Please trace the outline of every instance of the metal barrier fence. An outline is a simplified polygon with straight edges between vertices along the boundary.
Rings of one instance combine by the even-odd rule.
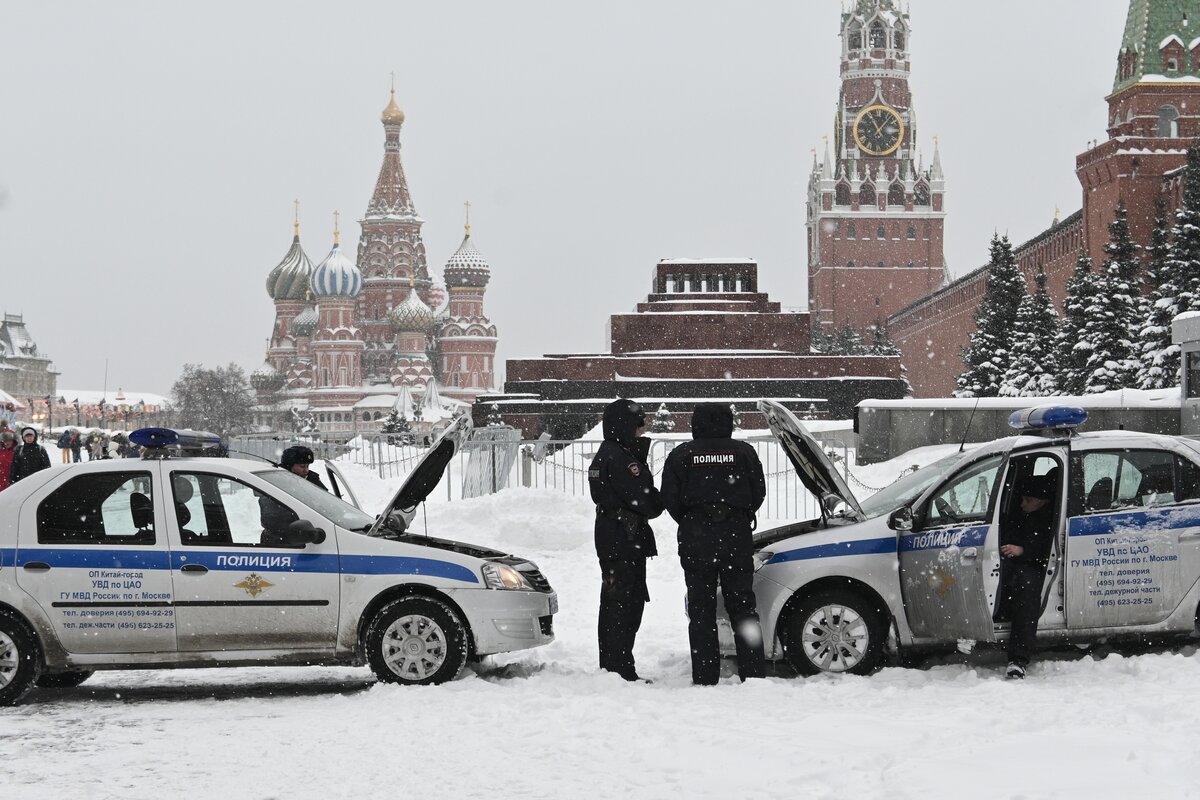
[[[449,467],[432,496],[455,500],[510,488],[550,489],[578,496],[588,497],[587,468],[602,442],[583,440],[526,440],[488,441],[480,439],[477,431]],[[820,516],[819,501],[804,488],[785,452],[774,437],[765,435],[745,439],[754,446],[763,466],[767,481],[767,497],[758,515],[763,519],[787,520],[810,519]],[[369,469],[383,480],[398,479],[408,474],[427,450],[422,446],[393,444],[385,435],[351,439],[336,458],[337,463],[354,464]],[[655,439],[647,460],[657,483],[669,452],[685,440]],[[841,459],[848,464],[850,451],[841,446]]]

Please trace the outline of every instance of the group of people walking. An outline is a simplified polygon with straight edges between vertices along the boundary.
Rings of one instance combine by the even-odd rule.
[[[603,417],[604,440],[589,468],[590,493],[596,505],[595,544],[602,576],[598,630],[600,667],[631,681],[640,681],[632,651],[648,596],[645,562],[658,553],[650,521],[667,511],[678,525],[678,550],[686,587],[693,683],[700,685],[716,685],[720,676],[720,653],[716,621],[717,592],[720,587],[735,639],[739,677],[743,680],[765,677],[764,648],[753,589],[753,535],[757,511],[765,499],[765,479],[760,460],[751,444],[733,439],[734,421],[730,407],[714,403],[699,404],[692,415],[692,440],[674,449],[665,462],[660,489],[656,488],[648,463],[650,440],[645,437],[646,417],[639,404],[622,398],[606,406]]]

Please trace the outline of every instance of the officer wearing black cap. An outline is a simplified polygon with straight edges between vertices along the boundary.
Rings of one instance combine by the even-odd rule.
[[[647,463],[650,440],[643,437],[645,417],[638,404],[621,398],[608,405],[602,414],[604,439],[589,468],[590,495],[596,504],[595,545],[603,577],[598,624],[599,660],[601,668],[618,674],[629,682],[639,680],[632,651],[648,596],[646,581],[646,560],[658,553],[648,520],[660,516],[663,508]]]
[[[1002,519],[1000,528],[1001,580],[1001,597],[997,617],[1010,620],[1007,677],[1011,679],[1024,679],[1034,645],[1042,606],[1042,591],[1054,538],[1058,470],[1054,469],[1047,475],[1026,477],[1019,487],[1020,504],[1015,513]]]
[[[311,471],[309,467],[315,459],[312,449],[302,445],[296,445],[285,449],[281,455],[280,466],[307,480],[323,490],[329,491],[317,474]]]
[[[733,417],[730,407],[710,402],[696,407],[692,419],[693,440],[674,449],[668,457],[663,471],[662,494],[665,507],[678,524],[679,553],[686,581],[693,682],[698,685],[717,684],[720,674],[720,658],[716,619],[716,594],[719,583],[735,637],[739,676],[743,679],[765,677],[764,650],[753,588],[753,533],[756,512],[765,499],[765,479],[760,460],[751,444],[732,439]]]

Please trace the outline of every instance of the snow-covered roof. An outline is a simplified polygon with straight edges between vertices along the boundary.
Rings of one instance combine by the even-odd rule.
[[[1178,43],[1182,47],[1184,43],[1180,37],[1176,34],[1172,33],[1164,38],[1159,44],[1158,49],[1162,49],[1169,45],[1173,41]]]
[[[864,400],[858,404],[858,408],[887,409],[957,409],[970,410],[976,407],[983,409],[1020,409],[1050,405],[1074,406],[1086,408],[1162,408],[1180,405],[1180,389],[1176,387],[1170,389],[1148,390],[1127,389],[1082,396],[1061,396],[1037,398],[1025,397],[950,398],[889,400]]]
[[[757,261],[753,258],[663,258],[658,263],[664,265],[756,265]]]
[[[166,407],[172,405],[169,399],[161,395],[145,392],[127,391],[122,389],[114,390],[84,390],[65,388],[58,388],[57,395],[65,399],[68,404],[78,400],[81,405],[98,405],[102,399],[108,406],[121,405],[136,405],[141,401],[147,406]],[[117,399],[118,394],[122,395],[121,399]]]

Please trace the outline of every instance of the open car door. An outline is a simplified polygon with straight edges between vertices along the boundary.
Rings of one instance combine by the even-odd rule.
[[[349,483],[335,464],[329,460],[323,460],[322,465],[330,484],[329,488],[335,496],[361,510],[361,506]]]

